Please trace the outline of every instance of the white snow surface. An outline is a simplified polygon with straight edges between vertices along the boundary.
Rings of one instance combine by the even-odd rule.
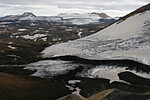
[[[71,86],[67,85],[66,86],[67,88],[72,91],[75,90],[77,90],[71,93],[74,94],[80,95],[80,93],[81,89],[79,87],[75,88]]]
[[[73,64],[69,61],[62,61],[58,60],[52,61],[54,60],[43,60],[45,61],[41,61],[29,64],[25,67],[25,69],[36,70],[38,70],[33,74],[32,75],[32,76],[45,77],[50,77],[62,74],[64,74],[69,71],[74,69],[79,66],[81,65]]]
[[[53,47],[52,51],[53,52],[49,52],[49,50],[50,49],[44,49],[46,50],[42,53],[47,52],[48,52],[50,53],[47,53],[47,56],[51,57],[51,56],[55,57],[53,56],[58,56],[69,55],[82,53],[81,52],[79,49],[66,47],[62,47],[56,46],[57,47]],[[57,51],[58,51],[58,52],[57,53]]]
[[[47,37],[45,37],[40,39],[44,40],[42,41],[47,41]]]
[[[125,82],[122,80],[120,80],[118,74],[122,72],[126,72],[126,71],[134,73],[134,74],[139,76],[142,77],[146,78],[150,78],[150,74],[146,73],[137,72],[133,70],[131,71],[132,70],[127,70],[126,67],[120,68],[122,67],[118,67],[112,66],[113,67],[109,66],[110,67],[106,66],[97,66],[97,67],[90,70],[87,71],[89,72],[83,73],[83,76],[87,76],[93,78],[97,77],[100,78],[104,78],[109,79],[112,81],[110,82],[116,81]]]
[[[82,18],[93,19],[113,19],[110,17],[101,17],[101,15],[99,15],[100,13],[83,13],[85,14],[77,13],[61,13],[59,14],[58,15],[58,16],[63,18],[64,19],[78,18]],[[101,14],[102,14],[103,13],[101,13]]]
[[[81,36],[82,32],[79,32],[78,35],[79,37],[83,37]]]
[[[18,29],[18,31],[22,31],[20,32],[25,31],[28,29]]]
[[[99,17],[101,16],[97,13],[93,14],[95,13],[87,13],[83,14],[75,13],[61,13],[57,16],[62,18],[64,23],[69,24],[82,25],[86,24],[95,23],[99,22],[100,19],[113,19],[110,17]]]
[[[150,32],[150,28],[149,30],[150,24],[150,11],[144,11],[146,12],[136,14],[122,21],[118,22],[117,22],[106,28],[90,36],[72,41],[66,42],[67,43],[57,44],[46,48],[46,49],[42,51],[42,57],[45,58],[49,57],[58,56],[73,55],[88,59],[99,59],[97,60],[106,59],[121,59],[125,58],[134,60],[139,61],[146,64],[150,64],[150,57],[146,55],[150,53],[150,36],[149,38]],[[117,52],[119,53],[120,51],[120,54],[117,54]],[[142,59],[141,57],[142,55]]]
[[[29,35],[20,36],[26,39],[35,40],[33,39],[44,37],[48,35],[45,34],[36,34],[32,36],[30,35]],[[44,40],[45,40],[45,39],[44,38]]]
[[[82,81],[78,80],[69,80],[68,83],[70,84],[65,86],[68,88],[70,89],[68,90],[77,90],[73,92],[71,93],[74,94],[80,95],[80,93],[81,89],[78,87],[75,88],[74,86],[76,83],[80,83]]]
[[[95,19],[100,19],[100,16],[97,14],[91,14],[85,13],[85,14],[71,13],[60,13],[58,16],[63,18],[64,19],[78,18],[85,18],[92,19],[90,18]]]
[[[69,80],[68,82],[69,84],[73,84],[80,83],[82,81],[80,80]]]
[[[36,70],[36,72],[31,75],[44,78],[46,77],[50,78],[59,75],[65,74],[70,71],[82,66],[83,68],[84,66],[84,70],[81,71],[76,74],[77,76],[93,78],[104,78],[109,79],[112,81],[110,82],[117,81],[123,82],[128,84],[130,84],[124,81],[119,79],[118,74],[119,73],[128,71],[133,73],[138,76],[146,78],[150,78],[150,74],[143,72],[138,72],[134,70],[129,70],[128,67],[124,66],[106,65],[98,65],[92,66],[84,64],[78,64],[73,63],[70,61],[53,60],[42,60],[44,61],[39,61],[34,63],[28,64],[25,68],[25,69]],[[73,85],[81,82],[81,80],[73,80],[73,79],[68,81],[69,84]],[[88,67],[90,68],[87,68]]]
[[[10,45],[6,46],[11,49],[15,49],[17,48]]]
[[[76,89],[76,91],[74,92],[71,93],[74,94],[80,95],[80,91],[82,90],[78,87],[74,89]]]

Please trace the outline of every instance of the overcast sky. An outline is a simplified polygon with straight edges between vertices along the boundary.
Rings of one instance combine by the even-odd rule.
[[[24,12],[32,12],[37,15],[40,16],[46,15],[47,16],[56,15],[59,13],[84,13],[97,12],[101,13],[103,12],[111,16],[111,17],[122,16],[123,16],[140,7],[149,3],[150,0],[0,0],[0,16],[15,14],[21,14]]]

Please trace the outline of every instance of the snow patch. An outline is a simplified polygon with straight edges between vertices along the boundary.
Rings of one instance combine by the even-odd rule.
[[[43,38],[40,38],[44,41],[47,41],[47,37]]]
[[[36,34],[32,36],[28,35],[20,36],[26,39],[35,40],[33,39],[44,37],[48,35],[45,34]]]
[[[80,35],[84,32],[79,32],[78,35],[79,37],[83,37]]]
[[[80,83],[82,81],[78,80],[70,80],[67,82],[71,85],[66,85],[67,89],[68,87],[70,91],[71,89],[71,91],[74,90],[77,90],[71,93],[74,94],[80,95],[80,93],[81,89],[78,87],[75,88],[74,86],[76,83]]]
[[[20,58],[20,56],[17,56],[13,54],[9,55],[6,56],[17,58]]]
[[[20,32],[25,31],[28,29],[18,29],[18,31],[22,31]]]
[[[130,70],[125,69],[128,67],[122,67],[122,68],[114,66],[97,66],[97,67],[90,70],[88,70],[88,72],[83,73],[83,77],[84,76],[92,78],[90,77],[95,78],[95,77],[100,78],[104,78],[112,80],[110,82],[118,81],[123,82],[125,81],[120,80],[118,74],[122,72],[128,71],[134,73],[136,75],[146,78],[150,78],[150,74],[137,72],[133,70],[132,71]]]
[[[9,45],[14,44],[12,42],[8,42]]]
[[[76,89],[76,91],[74,92],[71,93],[74,94],[80,95],[80,91],[82,90],[78,87],[74,89]]]
[[[17,48],[10,45],[6,47],[8,47],[8,48],[12,49],[16,49]]]
[[[19,33],[13,33],[13,36],[21,34],[21,32],[17,32]]]
[[[73,84],[80,83],[82,81],[78,80],[69,80],[68,82],[69,84]]]
[[[48,76],[46,77],[52,77],[57,75],[64,74],[69,71],[74,69],[80,65],[73,64],[72,65],[70,61],[65,61],[55,60],[57,61],[49,60],[44,60],[46,61],[41,61],[29,64],[25,67],[25,69],[36,70],[38,70],[33,74],[31,75],[33,76],[44,77]]]

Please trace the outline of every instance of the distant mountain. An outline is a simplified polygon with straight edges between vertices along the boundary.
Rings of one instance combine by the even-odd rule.
[[[105,20],[106,19],[113,22],[115,19],[111,18],[111,17],[104,13],[87,13],[83,14],[75,13],[61,13],[59,14],[58,15],[58,16],[63,18],[63,22],[67,24],[73,24],[80,25],[94,23],[101,22],[101,20]]]
[[[20,18],[27,17],[36,17],[36,15],[35,15],[31,12],[24,12],[23,14],[19,16]]]
[[[12,21],[16,20],[15,21],[19,20],[23,21],[23,20],[35,22],[36,21],[45,21],[47,22],[59,24],[60,23],[72,25],[72,24],[75,25],[82,25],[94,23],[100,23],[103,19],[105,20],[106,18],[108,22],[109,19],[109,22],[113,22],[116,20],[112,18],[111,17],[104,13],[87,13],[83,14],[75,13],[61,13],[57,15],[59,16],[37,16],[35,15],[31,12],[26,12],[21,15],[9,15],[1,18],[0,21],[2,20],[3,21]]]
[[[2,17],[1,20],[15,20],[19,18],[19,15],[7,15],[9,16]]]
[[[77,18],[89,18],[100,19],[111,18],[111,17],[104,13],[96,13],[92,12],[94,13],[86,13],[82,14],[78,13],[61,13],[57,15],[64,18],[64,19]]]
[[[111,17],[104,13],[100,13],[99,16],[102,18],[111,18]]]
[[[31,17],[35,17],[37,16],[30,12],[26,12],[21,15],[9,15],[1,18],[1,20],[18,20],[22,18]]]

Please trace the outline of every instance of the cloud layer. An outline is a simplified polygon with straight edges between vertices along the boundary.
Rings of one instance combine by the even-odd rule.
[[[73,0],[75,1],[71,0],[0,0],[0,16],[8,15],[13,14],[20,14],[24,12],[32,12],[40,16],[47,15],[45,16],[56,15],[59,13],[79,13],[96,12],[103,12],[113,17],[118,16],[123,16],[128,13],[140,7],[149,3],[149,0]]]

